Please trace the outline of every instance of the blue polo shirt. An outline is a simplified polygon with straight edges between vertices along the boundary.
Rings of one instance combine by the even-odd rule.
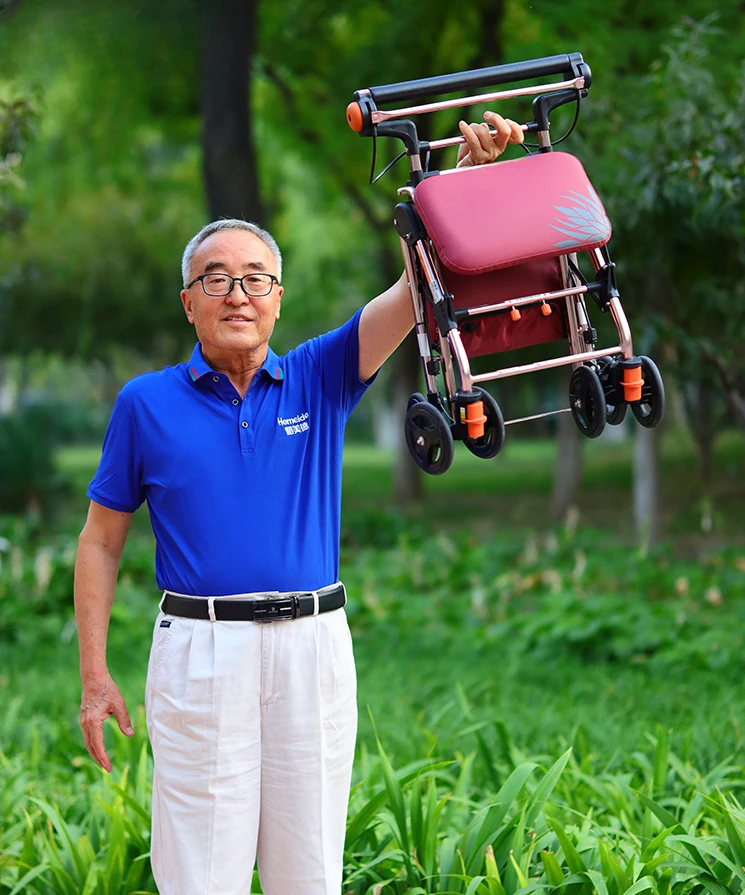
[[[242,400],[225,374],[211,370],[197,344],[188,363],[135,377],[123,387],[115,404],[104,442],[100,466],[88,489],[88,497],[107,508],[130,513],[147,501],[156,544],[156,580],[160,589],[201,596],[268,591],[313,590],[338,581],[341,497],[341,462],[345,422],[369,384],[359,380],[358,312],[344,326],[307,342],[280,358],[269,348],[266,360]]]

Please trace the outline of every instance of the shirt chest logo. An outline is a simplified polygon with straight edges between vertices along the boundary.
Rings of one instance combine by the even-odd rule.
[[[287,418],[279,417],[277,419],[278,425],[283,428],[287,436],[296,435],[309,430],[309,413],[305,412],[295,416]]]

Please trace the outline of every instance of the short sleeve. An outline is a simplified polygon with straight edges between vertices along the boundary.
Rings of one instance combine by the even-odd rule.
[[[145,498],[142,457],[136,423],[131,410],[123,394],[120,393],[115,403],[103,443],[101,460],[97,471],[88,488],[87,494],[90,499],[104,506],[117,511],[130,513],[135,511],[143,502]]]
[[[375,380],[377,373],[367,381],[362,381],[359,377],[359,320],[362,312],[360,308],[349,321],[340,327],[310,341],[308,345],[313,360],[320,372],[324,393],[329,400],[346,415],[350,414],[368,387]]]

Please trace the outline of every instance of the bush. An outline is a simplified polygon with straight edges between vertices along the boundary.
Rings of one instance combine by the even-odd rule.
[[[0,513],[19,514],[37,518],[54,503],[64,489],[64,483],[56,468],[54,454],[59,429],[54,408],[45,406],[29,406],[0,419]]]

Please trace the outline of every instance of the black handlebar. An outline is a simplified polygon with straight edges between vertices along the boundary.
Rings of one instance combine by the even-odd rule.
[[[559,74],[564,75],[566,80],[585,76],[585,88],[589,87],[591,79],[590,69],[584,62],[581,54],[577,52],[512,63],[463,72],[449,74],[369,88],[361,95],[371,95],[375,103],[390,103],[429,95],[433,95]],[[354,98],[359,101],[361,91],[355,91]]]

